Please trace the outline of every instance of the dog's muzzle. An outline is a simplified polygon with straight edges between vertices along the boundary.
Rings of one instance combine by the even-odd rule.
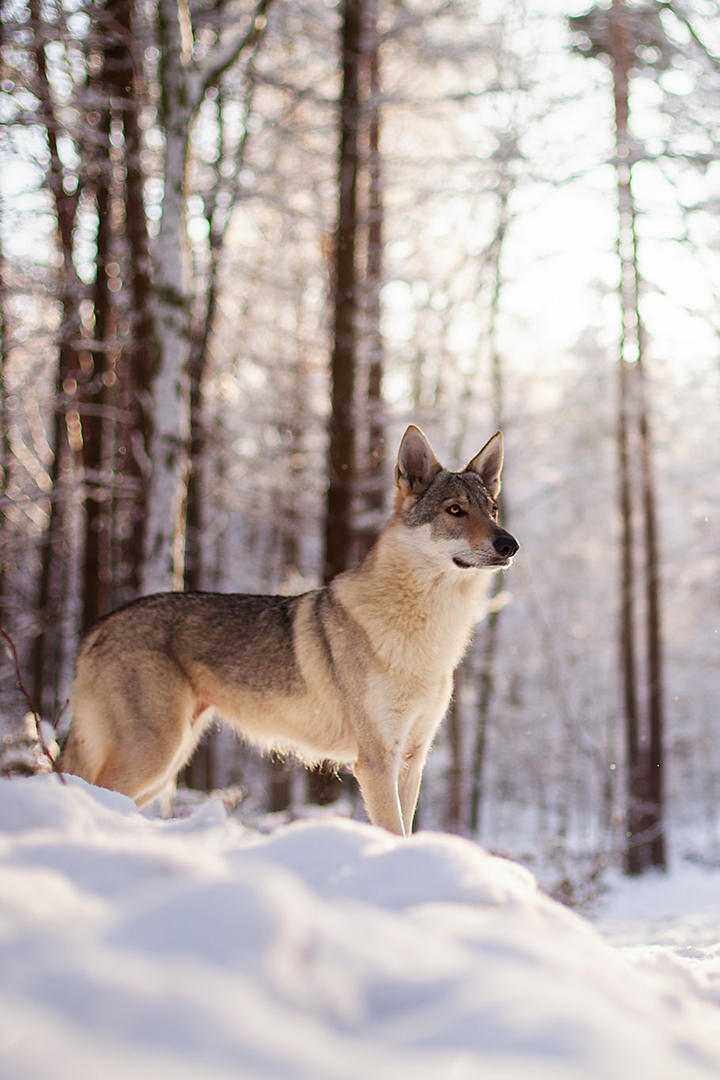
[[[512,558],[519,549],[519,544],[511,534],[505,530],[499,530],[492,542],[492,554],[488,551],[477,556],[470,552],[464,557],[465,553],[453,556],[453,562],[458,568],[495,569],[508,566]]]

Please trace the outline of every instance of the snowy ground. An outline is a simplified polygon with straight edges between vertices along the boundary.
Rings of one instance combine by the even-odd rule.
[[[628,883],[617,880],[596,927],[540,894],[528,872],[456,838],[426,832],[401,842],[367,825],[335,820],[294,824],[263,837],[226,818],[220,803],[210,803],[188,819],[165,822],[144,818],[127,799],[71,779],[65,788],[52,776],[0,781],[0,1076],[14,1080],[276,1078],[280,1080],[631,1080],[718,1080],[720,1069],[720,875],[690,868],[680,874]]]

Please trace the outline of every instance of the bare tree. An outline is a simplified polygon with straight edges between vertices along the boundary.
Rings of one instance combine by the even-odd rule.
[[[190,429],[189,370],[191,348],[189,275],[186,229],[186,180],[190,132],[208,90],[216,86],[223,73],[244,53],[252,49],[266,26],[266,14],[273,0],[260,0],[243,29],[215,45],[202,65],[193,60],[193,30],[189,7],[183,0],[160,0],[158,7],[159,76],[161,88],[160,121],[164,136],[162,210],[155,253],[158,361],[153,383],[153,429],[151,445],[152,473],[150,477],[143,586],[148,592],[182,585],[187,484],[187,448]]]
[[[85,353],[79,388],[82,440],[84,528],[83,599],[81,629],[86,633],[100,616],[111,610],[111,520],[112,502],[107,482],[110,426],[104,414],[108,399],[108,388],[117,350],[117,313],[112,270],[116,269],[117,239],[113,234],[114,203],[122,196],[114,182],[115,164],[111,150],[112,127],[126,75],[124,62],[128,51],[113,20],[118,4],[108,3],[102,14],[98,44],[97,72],[89,78],[93,98],[102,103],[97,123],[92,126],[94,137],[88,165],[88,181],[93,184],[97,225],[95,252],[95,274],[91,289],[93,316],[93,346]]]
[[[490,369],[492,428],[502,430],[506,422],[505,383],[502,357],[498,337],[498,325],[503,279],[502,259],[511,219],[510,200],[514,184],[512,164],[519,151],[515,138],[500,137],[497,155],[498,173],[496,195],[496,220],[494,234],[485,259],[491,282],[488,314],[487,339]],[[481,810],[490,712],[495,686],[495,661],[499,637],[501,610],[499,596],[503,586],[503,578],[497,574],[489,592],[489,609],[481,633],[481,648],[479,654],[478,687],[474,736],[470,767],[469,826],[472,835],[477,835],[481,821]],[[509,511],[507,496],[501,491],[498,501],[501,509],[501,521],[509,527]]]
[[[360,162],[361,70],[363,51],[363,24],[364,0],[343,0],[340,31],[342,81],[338,121],[338,200],[333,269],[333,341],[330,368],[330,409],[328,439],[328,485],[325,514],[323,580],[325,584],[349,566],[353,548],[353,499],[356,488],[356,400],[358,318],[360,299],[356,260],[359,226],[358,181]],[[337,780],[327,766],[322,766],[308,776],[308,789],[311,800],[322,804],[334,800],[338,794]]]
[[[62,125],[57,113],[46,52],[52,33],[39,0],[30,0],[29,9],[36,96],[48,154],[48,183],[54,207],[60,256],[60,293],[61,331],[58,355],[55,401],[50,444],[52,453],[50,494],[47,526],[40,556],[40,572],[35,609],[39,623],[32,650],[32,696],[39,709],[54,713],[57,702],[52,694],[56,687],[60,661],[60,623],[62,584],[60,578],[66,565],[62,553],[66,506],[63,473],[70,451],[67,435],[66,412],[69,397],[73,396],[79,372],[78,345],[80,338],[80,288],[74,261],[74,230],[79,201],[79,185],[76,178],[69,174],[60,155],[58,140]]]
[[[343,0],[340,36],[342,79],[338,121],[338,204],[332,273],[333,333],[330,370],[331,390],[328,448],[328,487],[325,514],[323,579],[325,584],[369,549],[376,536],[384,504],[382,485],[384,430],[381,393],[383,353],[380,329],[380,291],[382,272],[382,228],[383,214],[380,141],[381,114],[380,51],[375,0]],[[333,800],[340,790],[333,774],[324,767],[309,775],[309,797],[321,803]]]
[[[363,171],[365,242],[364,278],[361,282],[362,342],[364,385],[363,389],[364,407],[360,408],[360,433],[363,440],[363,465],[359,479],[356,538],[357,556],[362,557],[376,540],[385,507],[385,421],[382,389],[384,362],[384,347],[381,329],[381,310],[380,297],[383,280],[383,234],[384,210],[382,156],[381,150],[382,104],[381,53],[378,25],[378,0],[366,0],[361,85],[362,102],[361,151]]]
[[[328,451],[328,487],[324,550],[323,582],[327,582],[350,564],[353,531],[352,506],[356,471],[355,444],[355,391],[357,358],[359,290],[356,262],[359,223],[358,204],[359,142],[361,106],[360,75],[363,46],[363,0],[343,0],[341,42],[342,84],[339,121],[338,185],[338,209],[334,264],[333,341],[330,372],[331,386]]]
[[[627,5],[625,0],[614,0],[610,9],[597,9],[571,20],[571,25],[586,34],[589,45],[577,46],[586,55],[609,57],[612,71],[615,126],[615,162],[618,208],[617,243],[621,326],[618,363],[617,445],[619,480],[618,493],[621,528],[619,645],[626,738],[627,818],[625,864],[628,874],[638,874],[651,867],[666,867],[664,828],[662,650],[659,559],[646,372],[646,334],[642,316],[636,204],[632,184],[635,147],[630,130],[630,82],[632,73],[643,61],[637,44],[655,43],[657,56],[653,64],[662,68],[670,50],[654,4]],[[639,612],[644,610],[645,694],[641,694],[637,644]],[[641,578],[636,569],[636,552],[645,552]]]
[[[10,443],[7,374],[7,367],[10,350],[10,334],[7,304],[8,285],[3,233],[4,225],[4,208],[0,202],[0,493],[6,493],[8,486],[11,452]],[[7,582],[9,534],[6,512],[0,518],[0,625],[5,623],[4,607]]]

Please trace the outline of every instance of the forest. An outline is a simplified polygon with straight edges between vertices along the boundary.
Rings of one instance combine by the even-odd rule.
[[[513,567],[496,578],[486,612],[456,678],[453,702],[430,757],[418,808],[420,827],[458,833],[537,868],[557,896],[574,903],[609,865],[636,875],[678,856],[720,864],[720,545],[720,437],[720,33],[714,0],[437,0],[5,0],[0,7],[0,560],[2,773],[28,770],[29,707],[62,731],[78,642],[96,620],[136,596],[166,589],[295,594],[327,581],[367,552],[391,510],[396,449],[408,423],[420,424],[444,464],[458,469],[502,428],[506,453],[501,515],[521,545]],[[218,728],[201,746],[182,777],[186,788],[237,790],[239,816],[295,815],[307,800],[359,811],[352,779],[258,755]]]

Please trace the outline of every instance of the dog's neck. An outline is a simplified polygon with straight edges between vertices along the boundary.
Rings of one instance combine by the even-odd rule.
[[[449,561],[446,566],[424,556],[420,545],[416,546],[401,527],[392,521],[380,536],[375,546],[358,566],[338,576],[333,584],[333,594],[365,630],[381,656],[391,666],[411,670],[432,670],[438,674],[451,672],[460,661],[469,641],[472,630],[481,613],[481,602],[490,582],[491,572],[471,569],[459,570]]]

